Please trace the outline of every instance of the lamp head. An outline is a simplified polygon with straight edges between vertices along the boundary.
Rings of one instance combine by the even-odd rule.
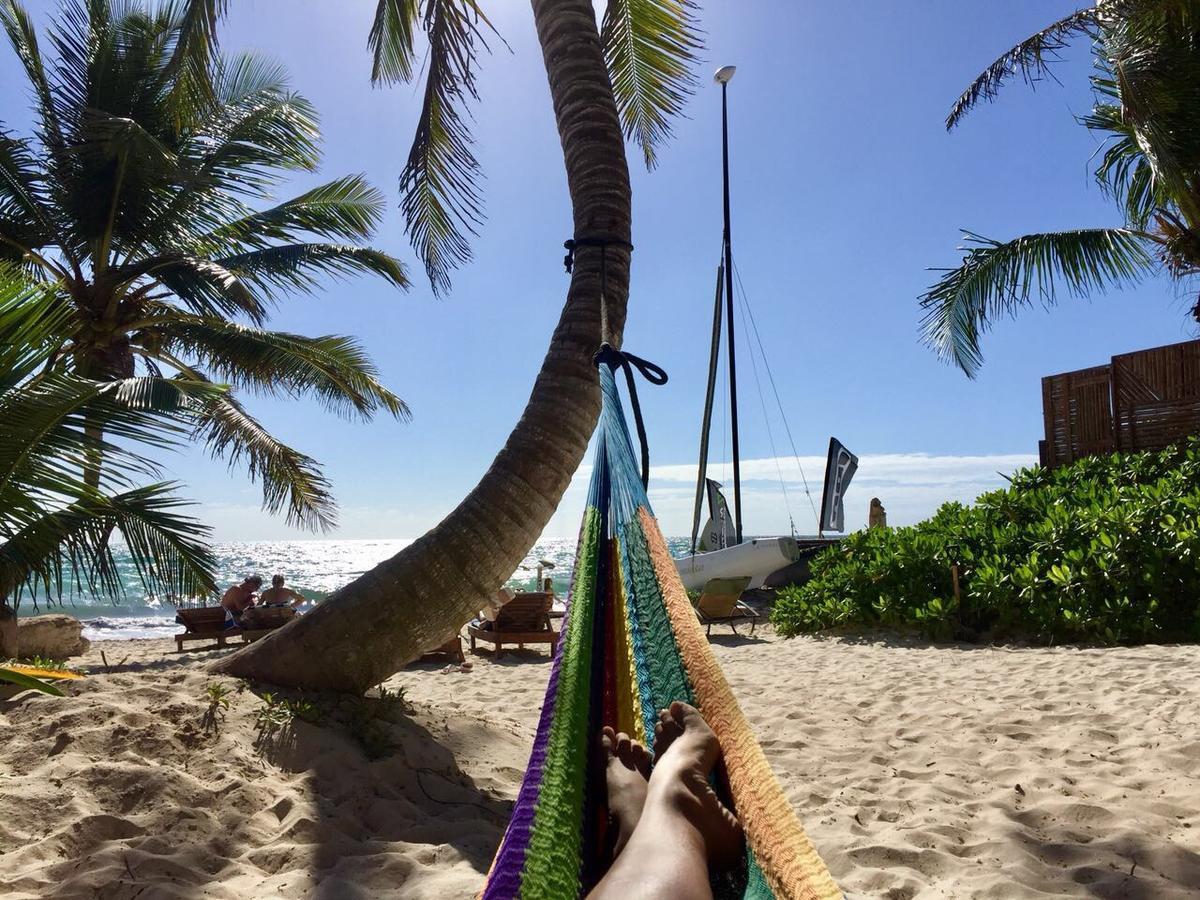
[[[734,75],[736,70],[736,66],[730,65],[719,67],[714,76],[714,80],[718,83],[723,85],[728,83]]]

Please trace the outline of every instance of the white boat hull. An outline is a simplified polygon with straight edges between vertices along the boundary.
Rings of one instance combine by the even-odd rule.
[[[774,572],[798,560],[800,555],[797,543],[792,537],[752,538],[740,544],[718,550],[686,555],[675,560],[685,590],[700,590],[709,579],[731,577],[751,577],[749,588],[761,587],[765,578]]]

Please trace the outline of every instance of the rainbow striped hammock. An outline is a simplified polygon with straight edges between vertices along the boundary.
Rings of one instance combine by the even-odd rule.
[[[744,867],[714,886],[717,898],[833,898],[841,895],[784,796],[709,647],[654,518],[640,478],[611,365],[599,365],[603,402],[588,504],[582,522],[572,585],[530,760],[507,830],[489,873],[482,897],[560,900],[582,896],[598,881],[605,826],[603,768],[596,765],[597,733],[607,723],[651,745],[656,712],[676,699],[695,704],[721,740],[725,771],[717,786],[736,810],[748,840]]]

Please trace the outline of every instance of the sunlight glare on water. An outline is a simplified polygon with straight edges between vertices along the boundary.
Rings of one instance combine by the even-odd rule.
[[[401,540],[307,540],[216,543],[213,548],[217,558],[218,585],[223,589],[254,573],[269,581],[273,574],[283,574],[289,586],[315,603],[407,546],[412,541]],[[131,559],[123,550],[115,551],[127,596],[117,604],[79,592],[65,596],[61,607],[40,601],[36,609],[28,596],[21,602],[21,615],[61,611],[85,621],[84,636],[91,640],[167,637],[177,632],[172,604],[143,594]],[[514,590],[535,590],[538,562],[543,560],[555,564],[543,574],[553,579],[555,592],[561,599],[567,597],[573,568],[576,543],[575,539],[547,539],[536,544],[506,584]],[[686,547],[686,539],[668,539],[671,550],[676,554]]]

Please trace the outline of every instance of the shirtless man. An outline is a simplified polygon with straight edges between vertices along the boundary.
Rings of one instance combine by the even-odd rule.
[[[227,612],[227,623],[231,617],[235,625],[239,623],[242,613],[254,605],[254,594],[262,584],[262,578],[256,575],[246,577],[240,584],[230,587],[225,593],[221,601],[221,605]]]
[[[260,606],[282,607],[290,603],[292,607],[297,607],[306,602],[306,598],[299,593],[284,586],[286,581],[282,575],[277,574],[272,577],[272,587],[261,592],[258,602]]]

